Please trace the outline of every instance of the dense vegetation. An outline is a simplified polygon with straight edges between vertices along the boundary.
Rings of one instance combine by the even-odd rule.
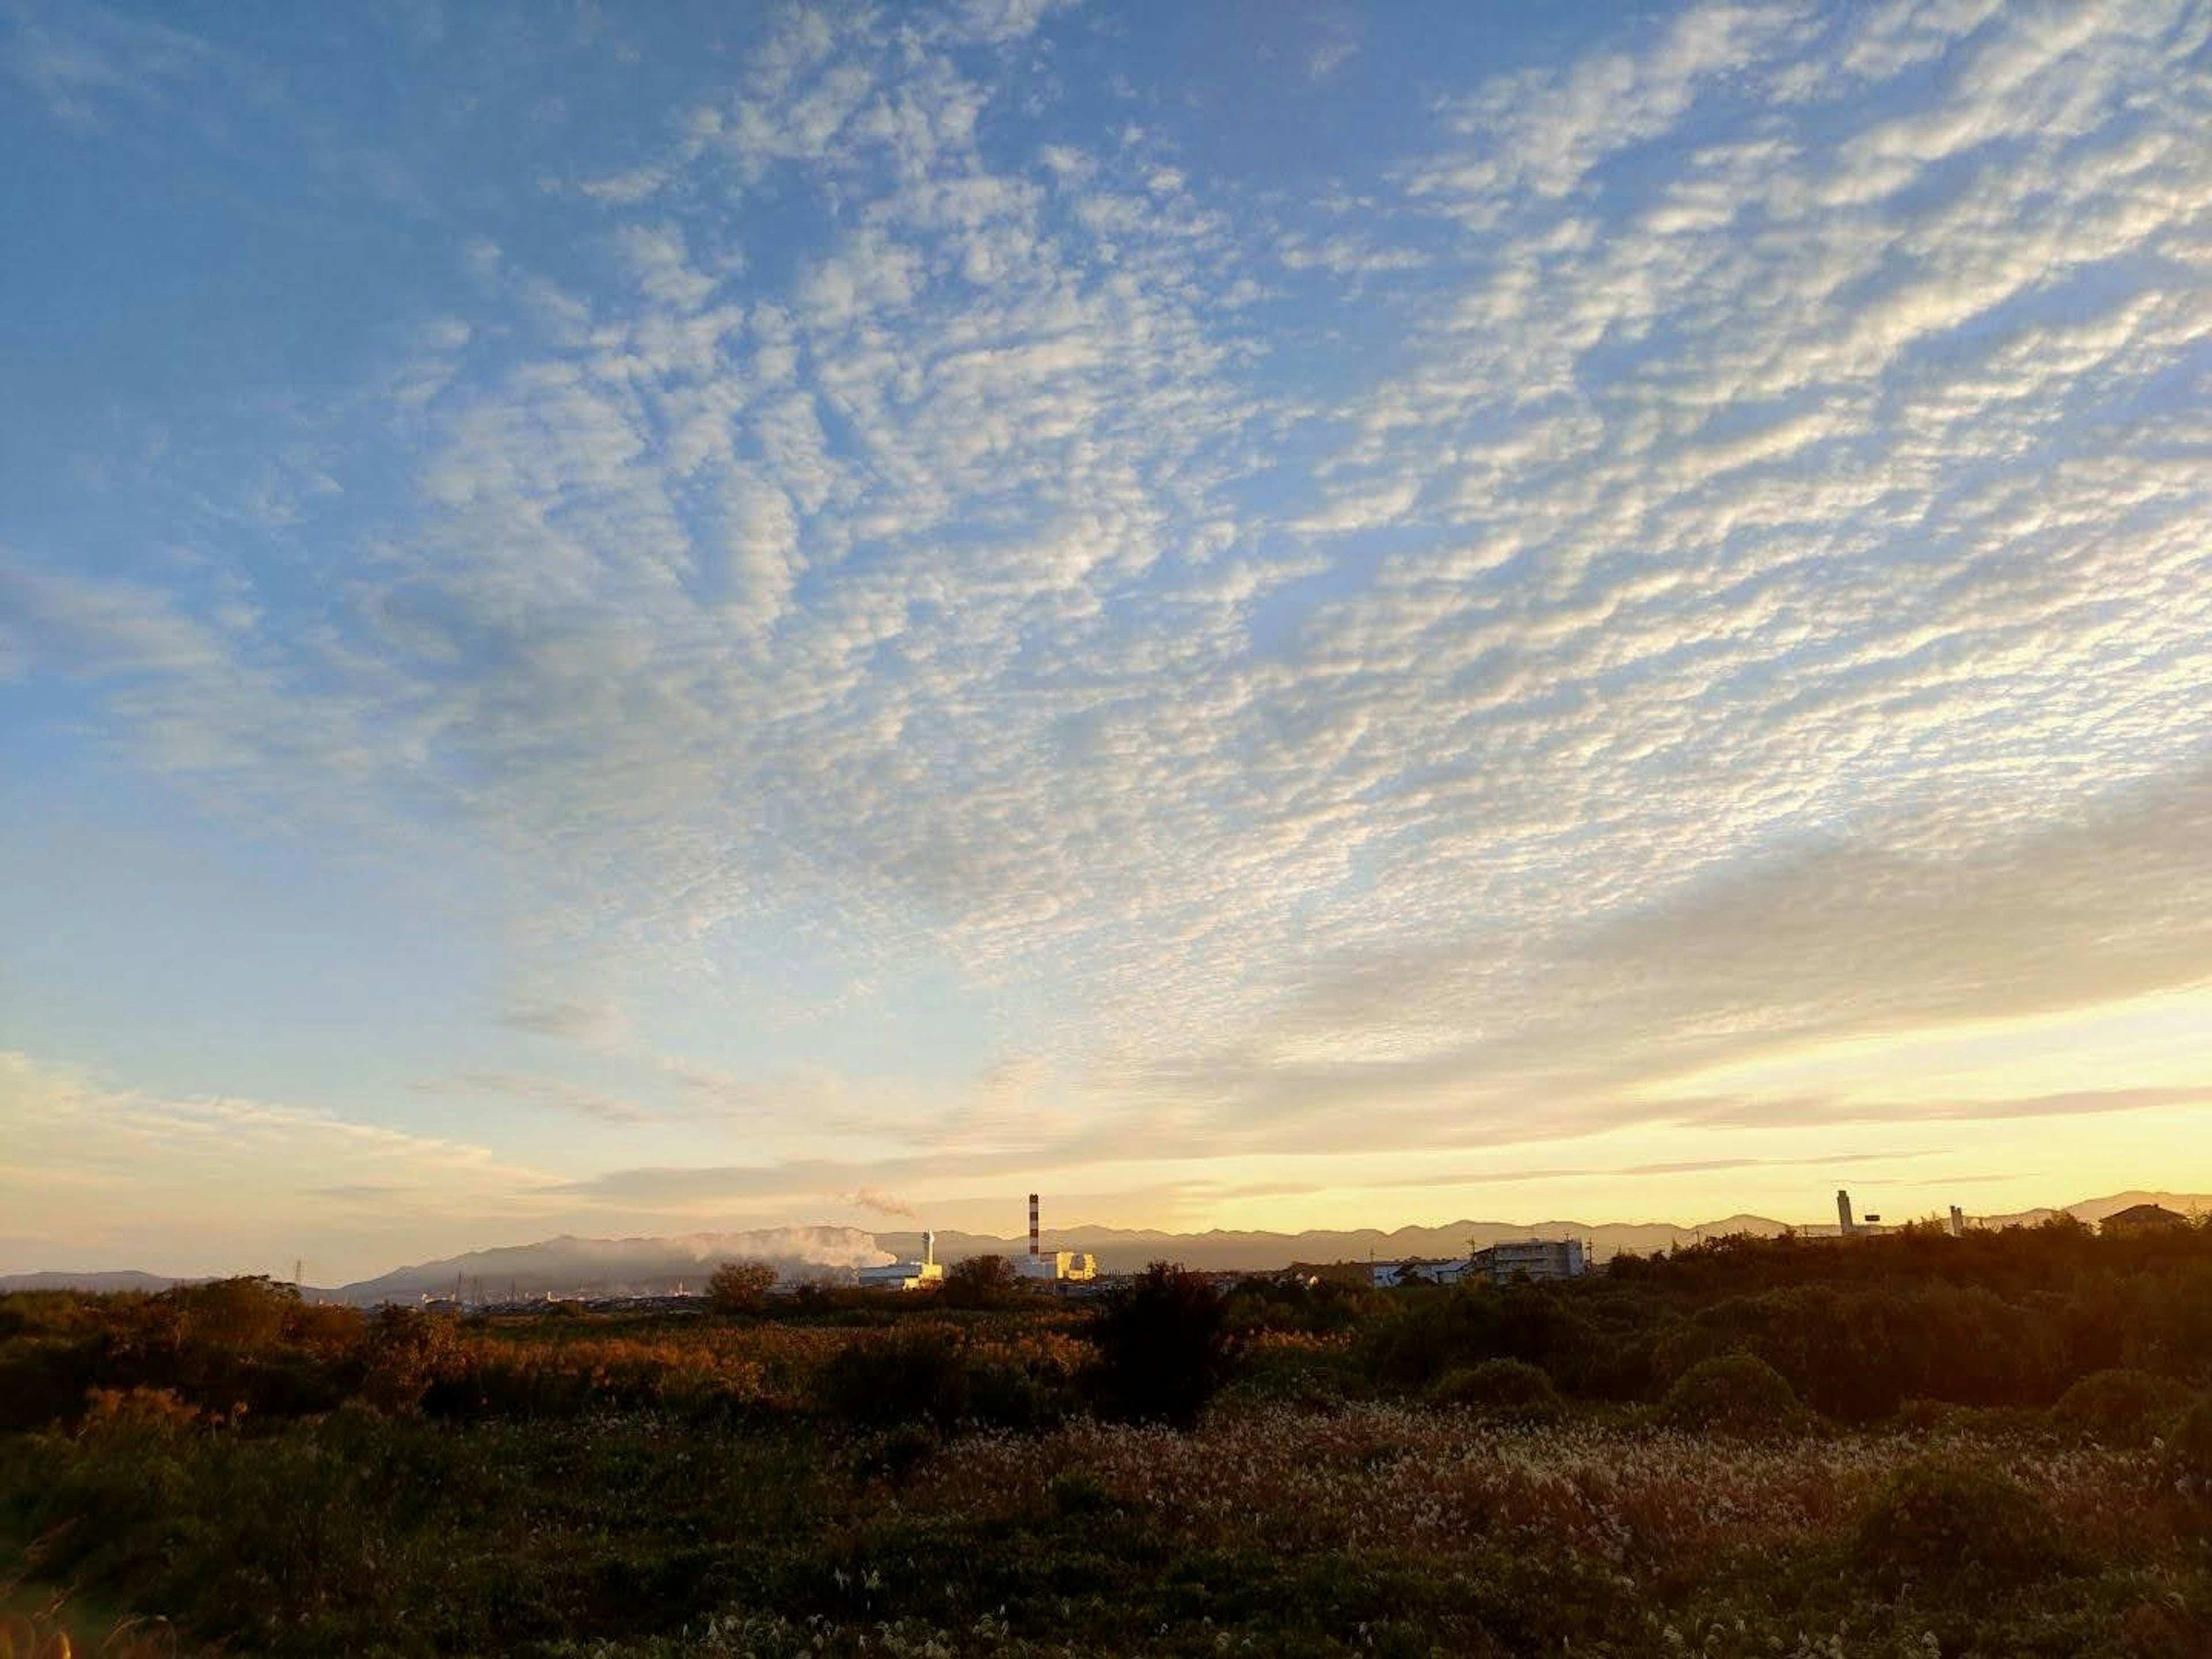
[[[1918,1231],[1845,1243],[1723,1239],[1561,1285],[1377,1291],[1317,1278],[1255,1280],[1226,1292],[1160,1267],[1102,1304],[1066,1304],[969,1274],[950,1297],[823,1292],[769,1302],[734,1275],[712,1312],[471,1317],[315,1306],[252,1279],[120,1297],[44,1293],[0,1297],[0,1546],[21,1567],[0,1641],[21,1652],[74,1619],[81,1649],[114,1626],[113,1651],[702,1653],[2204,1654],[2212,1614],[2212,1230],[2110,1240],[2066,1224],[1949,1237]]]

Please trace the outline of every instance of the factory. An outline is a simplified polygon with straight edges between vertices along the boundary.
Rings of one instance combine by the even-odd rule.
[[[1037,1193],[1029,1194],[1029,1243],[1027,1255],[1012,1258],[1018,1274],[1025,1281],[1040,1284],[1087,1283],[1097,1278],[1097,1257],[1090,1252],[1064,1250],[1045,1253],[1040,1248],[1040,1200]]]
[[[926,1231],[922,1235],[922,1253],[921,1260],[897,1261],[881,1266],[860,1268],[857,1274],[857,1283],[863,1288],[911,1291],[938,1285],[944,1279],[943,1268],[934,1257],[934,1231]]]

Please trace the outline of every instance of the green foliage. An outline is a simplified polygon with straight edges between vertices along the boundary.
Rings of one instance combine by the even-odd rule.
[[[1659,1373],[1670,1377],[1716,1354],[1740,1349],[1754,1353],[1782,1374],[1807,1402],[1829,1417],[1853,1423],[1890,1417],[1906,1397],[1981,1405],[2044,1404],[2056,1394],[2064,1374],[2062,1344],[2053,1320],[1980,1288],[1938,1284],[1871,1288],[1813,1285],[1722,1299],[1706,1305],[1660,1338],[1654,1357]]]
[[[2212,1396],[2202,1396],[2177,1419],[2166,1443],[2166,1461],[2174,1478],[2197,1498],[2212,1503]]]
[[[410,1411],[419,1407],[433,1383],[453,1377],[458,1359],[459,1341],[454,1322],[447,1316],[395,1305],[377,1311],[366,1346],[361,1395],[369,1403],[385,1411]]]
[[[1270,1333],[1330,1335],[1350,1332],[1389,1305],[1388,1295],[1370,1288],[1364,1273],[1358,1281],[1326,1278],[1310,1273],[1247,1279],[1229,1293],[1227,1317],[1231,1328],[1240,1334]]]
[[[1066,1379],[1010,1351],[994,1348],[955,1328],[934,1324],[897,1328],[862,1336],[841,1346],[817,1372],[812,1395],[818,1411],[832,1423],[876,1430],[919,1423],[941,1437],[973,1425],[1031,1430],[1066,1416],[1073,1401]]]
[[[1827,1653],[1918,1659],[1929,1650],[1995,1655],[2192,1654],[2212,1595],[2212,1401],[2202,1396],[2212,1235],[2108,1241],[2077,1230],[1709,1244],[1563,1285],[1372,1291],[1361,1285],[1249,1280],[1224,1300],[1204,1279],[1163,1268],[1093,1309],[1025,1295],[999,1309],[827,1290],[740,1318],[593,1311],[474,1320],[308,1305],[263,1280],[141,1296],[0,1297],[0,1546],[42,1583],[178,1622],[181,1651],[676,1653],[1197,1654]],[[1884,1428],[1790,1437],[1814,1419],[1800,1401]],[[1483,1421],[1529,1424],[1502,1449]]]
[[[2074,1382],[2050,1409],[2052,1425],[2068,1437],[2116,1446],[2144,1446],[2160,1435],[2191,1403],[2191,1390],[2173,1380],[2139,1370],[2115,1369],[2097,1371]]]
[[[1090,1331],[1098,1358],[1091,1381],[1094,1398],[1108,1414],[1134,1421],[1157,1421],[1188,1428],[1235,1370],[1241,1346],[1229,1328],[1227,1303],[1204,1276],[1166,1262],[1153,1262],[1131,1284],[1110,1296]]]
[[[288,1317],[300,1304],[297,1290],[260,1275],[176,1285],[160,1293],[154,1300],[175,1312],[180,1340],[206,1350],[250,1350],[270,1346],[284,1329]]]
[[[719,1265],[709,1278],[707,1292],[709,1307],[715,1312],[726,1315],[755,1314],[763,1310],[778,1277],[775,1269],[768,1263],[755,1261],[726,1261]]]
[[[1047,1486],[1054,1513],[1059,1519],[1079,1522],[1117,1513],[1122,1509],[1097,1470],[1083,1465],[1073,1465],[1055,1473]]]
[[[1546,1371],[1516,1359],[1492,1359],[1448,1372],[1429,1390],[1428,1400],[1435,1405],[1468,1413],[1480,1420],[1502,1424],[1534,1425],[1556,1422],[1565,1414],[1565,1406]]]
[[[951,1307],[975,1310],[999,1309],[1013,1304],[1026,1293],[1013,1263],[1003,1255],[991,1255],[969,1257],[956,1263],[945,1271],[939,1293],[943,1303]]]
[[[942,1433],[952,1430],[969,1416],[972,1401],[972,1377],[956,1335],[945,1330],[927,1328],[852,1343],[840,1350],[821,1370],[815,1395],[822,1408],[836,1421],[867,1427],[888,1427],[908,1422],[927,1423]]]
[[[1737,1352],[1699,1361],[1676,1380],[1657,1407],[1658,1420],[1674,1429],[1747,1438],[1765,1438],[1805,1432],[1814,1423],[1784,1376],[1755,1355]]]
[[[1364,1364],[1382,1381],[1402,1387],[1425,1389],[1450,1370],[1492,1359],[1516,1359],[1541,1369],[1561,1389],[1580,1393],[1595,1389],[1607,1370],[1611,1346],[1567,1292],[1554,1285],[1514,1285],[1500,1289],[1470,1285],[1448,1289],[1417,1289],[1395,1294],[1389,1310],[1360,1333]]]
[[[2008,1476],[1987,1465],[1954,1456],[1926,1458],[1897,1471],[1880,1486],[1856,1517],[1849,1548],[1852,1566],[1886,1593],[1922,1585],[1978,1604],[2027,1589],[2070,1565],[2055,1519],[2043,1501]]]

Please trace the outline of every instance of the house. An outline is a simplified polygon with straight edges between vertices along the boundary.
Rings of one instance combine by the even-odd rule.
[[[2133,1206],[2106,1217],[2100,1224],[2100,1231],[2106,1237],[2122,1237],[2185,1229],[2191,1225],[2189,1218],[2156,1204],[2148,1202]]]

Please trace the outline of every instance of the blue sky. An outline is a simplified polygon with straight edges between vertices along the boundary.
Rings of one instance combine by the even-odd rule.
[[[1032,1187],[1059,1221],[1192,1226],[1821,1212],[1844,1178],[1889,1212],[2008,1209],[2128,1185],[2212,1188],[2212,13],[2205,5],[1216,6],[146,8],[0,4],[0,1264],[266,1270],[301,1255],[325,1280],[518,1237],[823,1221],[1018,1229]]]

